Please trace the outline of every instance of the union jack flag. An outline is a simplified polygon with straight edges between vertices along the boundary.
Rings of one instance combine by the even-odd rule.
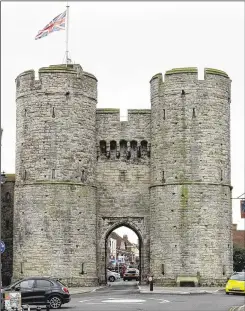
[[[40,39],[55,31],[64,30],[65,30],[66,11],[64,11],[64,12],[60,14],[56,17],[48,24],[41,30],[38,33],[35,38],[35,40]]]

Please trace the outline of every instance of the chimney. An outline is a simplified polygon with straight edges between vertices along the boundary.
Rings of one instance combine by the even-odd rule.
[[[123,239],[125,240],[128,240],[128,235],[123,235]]]

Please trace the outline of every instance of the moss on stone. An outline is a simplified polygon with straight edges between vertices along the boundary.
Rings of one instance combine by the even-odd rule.
[[[73,67],[73,64],[72,66],[70,65],[66,66],[64,63],[64,65],[60,64],[62,65],[51,65],[48,67],[43,67],[39,69],[39,73],[50,72],[69,72],[76,73],[76,71]]]
[[[70,181],[65,181],[67,180],[61,181],[51,181],[43,180],[39,180],[34,183],[35,184],[58,184],[63,185],[61,184],[68,185],[74,185],[83,186],[87,186],[87,185],[82,183]]]
[[[189,195],[188,190],[188,186],[184,185],[182,185],[181,188],[181,207],[183,208],[187,208],[188,198]]]
[[[205,68],[205,74],[212,74],[219,75],[227,77],[229,77],[227,73],[223,71],[217,69],[211,68]]]
[[[15,174],[5,174],[6,180],[9,181],[15,181]]]
[[[174,68],[165,72],[165,75],[177,74],[182,73],[198,73],[198,71],[196,67],[185,67],[183,68]]]
[[[128,112],[130,114],[147,114],[151,113],[151,109],[129,109]]]
[[[112,108],[98,108],[97,107],[96,112],[101,113],[120,113],[120,109]]]

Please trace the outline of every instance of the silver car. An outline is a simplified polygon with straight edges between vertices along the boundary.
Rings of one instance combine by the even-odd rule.
[[[116,272],[112,271],[111,271],[107,269],[107,278],[109,282],[114,282],[116,280],[120,279],[120,274]]]

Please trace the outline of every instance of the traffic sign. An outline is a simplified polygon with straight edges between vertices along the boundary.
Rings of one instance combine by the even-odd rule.
[[[0,246],[1,254],[4,253],[6,246],[5,248],[5,243],[1,240],[0,242]]]
[[[245,218],[245,201],[243,198],[240,202],[241,210],[241,218]]]

